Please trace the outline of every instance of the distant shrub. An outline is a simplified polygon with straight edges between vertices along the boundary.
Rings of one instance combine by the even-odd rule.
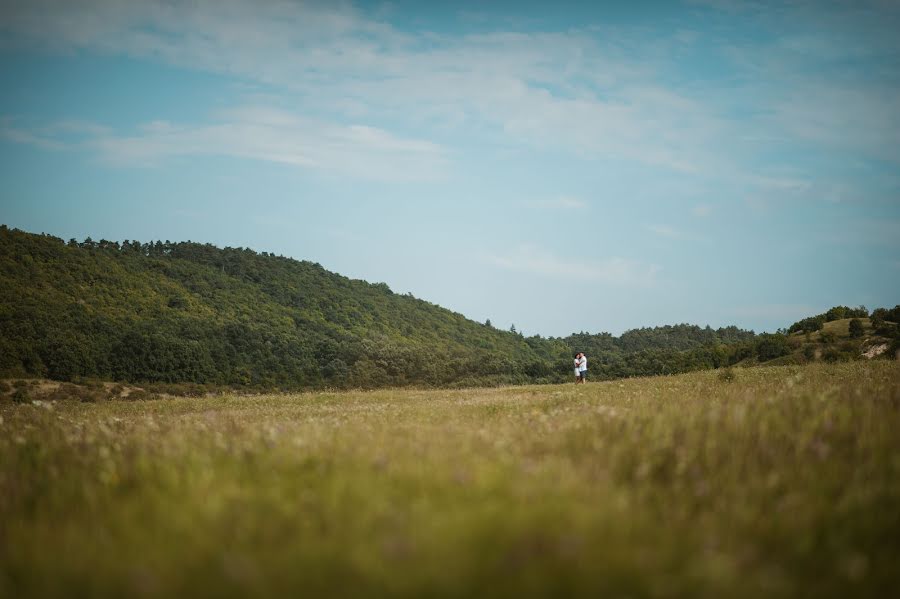
[[[73,398],[84,403],[94,403],[105,398],[105,393],[95,388],[84,387],[82,386],[78,386],[74,388]]]
[[[864,333],[864,328],[862,322],[857,318],[852,318],[849,323],[849,333],[851,338],[855,338],[862,337]]]
[[[804,346],[802,352],[804,357],[809,360],[813,360],[816,358],[817,350],[817,346],[809,344]]]
[[[104,384],[102,381],[95,378],[85,377],[73,377],[72,382],[80,386],[96,390],[104,388]]]
[[[789,327],[788,332],[791,333],[802,331],[802,332],[809,333],[821,330],[823,328],[825,321],[825,315],[817,315],[819,316],[809,317],[795,323]]]
[[[763,334],[757,343],[755,349],[758,359],[762,362],[771,360],[791,353],[785,335],[775,334]]]
[[[824,331],[820,333],[820,338],[823,343],[830,344],[835,342],[836,336],[834,332],[830,331]]]
[[[0,381],[0,393],[4,394],[9,392],[12,388],[7,381]]]
[[[75,385],[67,383],[62,383],[46,398],[51,401],[55,401],[77,399],[79,398],[79,388]]]
[[[30,403],[31,399],[30,395],[25,387],[20,387],[15,390],[12,396],[12,402],[19,404],[23,404]]]
[[[822,356],[824,360],[831,363],[852,361],[855,357],[854,353],[839,350],[838,348],[830,347],[825,349]]]
[[[718,375],[718,379],[723,382],[730,382],[734,381],[737,377],[735,369],[729,366],[723,369],[720,369]]]

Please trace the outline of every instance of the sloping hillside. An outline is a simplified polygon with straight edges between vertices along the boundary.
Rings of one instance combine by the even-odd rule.
[[[425,301],[392,293],[386,285],[353,280],[327,271],[318,265],[239,248],[222,249],[194,243],[71,242],[2,228],[0,238],[0,372],[8,376],[34,375],[63,380],[86,376],[109,380],[186,382],[294,388],[330,386],[440,385],[469,382],[536,380],[567,371],[569,350],[562,341],[531,343],[519,335],[493,329]]]
[[[320,265],[240,248],[224,248],[189,242],[69,241],[0,227],[0,377],[189,384],[258,388],[304,389],[330,387],[461,386],[568,381],[574,351],[588,353],[592,379],[678,373],[730,365],[805,359],[808,343],[824,343],[830,329],[844,325],[828,323],[823,341],[796,335],[759,335],[733,327],[715,329],[686,324],[629,330],[617,338],[607,333],[577,333],[564,338],[529,337],[496,329],[410,295],[395,294],[384,283],[372,284],[326,271]],[[833,351],[820,353],[829,360]]]
[[[781,359],[776,363],[805,363],[820,360],[833,362],[840,361],[848,361],[861,358],[870,359],[885,355],[889,357],[896,349],[896,323],[885,322],[875,327],[869,318],[845,318],[823,323],[821,330],[791,333],[788,337],[788,344],[792,350],[791,354]],[[851,323],[854,319],[860,322],[855,332],[851,328]]]

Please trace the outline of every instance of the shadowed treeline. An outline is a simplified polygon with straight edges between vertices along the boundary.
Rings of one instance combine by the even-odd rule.
[[[590,375],[595,378],[614,378],[682,372],[778,358],[791,352],[784,335],[759,335],[733,327],[716,329],[682,325],[631,330],[620,336],[580,333],[564,338],[526,337],[514,331],[501,331],[407,294],[395,294],[384,283],[372,284],[330,273],[318,265],[242,248],[222,248],[192,242],[70,241],[1,227],[0,236],[0,376],[49,378],[66,381],[88,378],[127,382],[183,383],[261,389],[368,388],[392,386],[467,386],[559,382],[569,380],[573,352],[582,350],[590,356]]]

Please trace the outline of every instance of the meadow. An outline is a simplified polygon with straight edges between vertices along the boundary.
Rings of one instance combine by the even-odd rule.
[[[473,596],[584,595],[626,597],[889,596],[900,583],[900,368],[896,361],[880,361],[708,371],[675,376],[574,384],[461,390],[411,390],[102,401],[0,402],[0,595],[8,597],[68,596]]]

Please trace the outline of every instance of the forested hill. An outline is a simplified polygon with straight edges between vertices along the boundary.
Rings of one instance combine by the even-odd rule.
[[[441,385],[499,377],[505,379],[527,373],[532,378],[553,374],[552,364],[569,355],[563,343],[530,343],[519,335],[493,329],[412,296],[393,294],[385,284],[369,284],[328,272],[318,265],[239,248],[222,249],[197,243],[71,242],[5,229],[0,236],[0,259],[2,263],[1,371],[43,376],[64,380],[80,376],[129,381],[196,382],[260,387],[313,388],[325,385],[377,386],[415,383]]]
[[[192,242],[162,243],[71,241],[0,227],[0,376],[42,376],[63,381],[83,377],[134,382],[182,382],[262,388],[374,387],[412,384],[433,386],[568,381],[573,353],[577,348],[591,355],[593,375],[611,377],[674,372],[725,365],[752,351],[754,334],[732,328],[714,330],[688,325],[632,330],[617,338],[604,334],[578,334],[562,339],[527,337],[482,324],[410,295],[393,294],[387,285],[348,279],[314,264],[241,248],[221,248]]]

